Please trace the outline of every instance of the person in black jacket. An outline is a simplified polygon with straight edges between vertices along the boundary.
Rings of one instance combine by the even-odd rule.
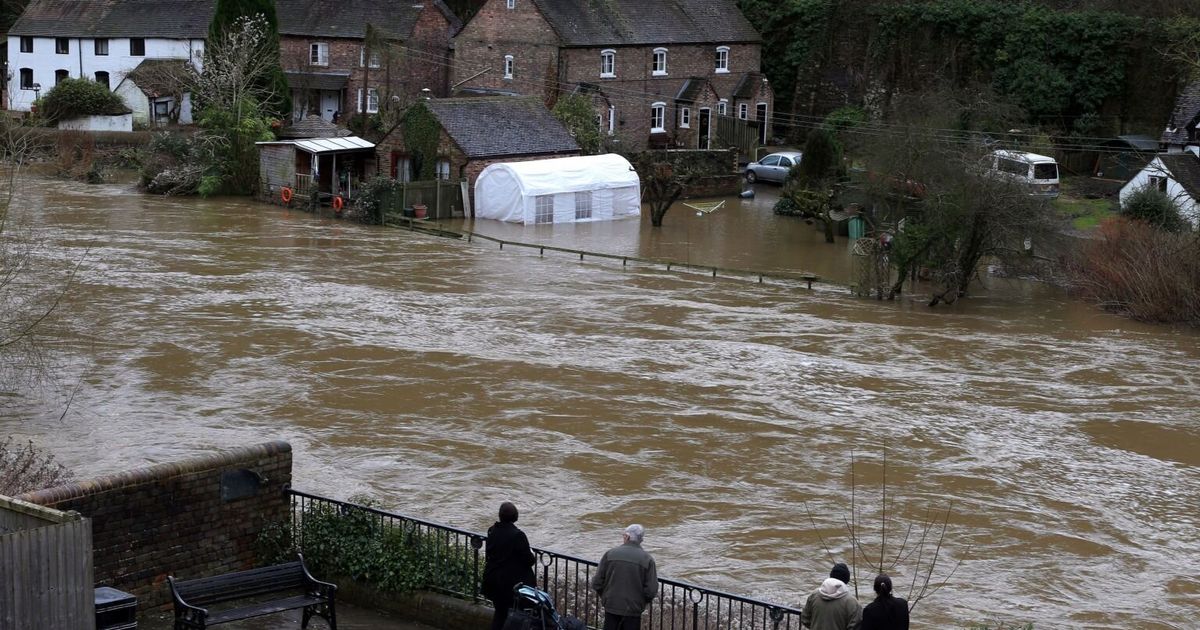
[[[532,566],[535,560],[526,535],[515,524],[518,519],[518,510],[512,502],[503,502],[499,509],[499,521],[489,528],[485,547],[485,564],[482,582],[482,594],[493,602],[494,612],[491,630],[502,630],[513,602],[513,589],[518,583],[535,587],[535,576]]]
[[[875,578],[873,587],[876,594],[876,599],[864,608],[860,630],[909,630],[909,615],[907,601],[892,595],[892,582],[889,576],[885,574],[880,574]]]

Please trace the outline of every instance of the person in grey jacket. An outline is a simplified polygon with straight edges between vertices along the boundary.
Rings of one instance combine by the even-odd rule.
[[[633,523],[623,530],[623,545],[612,548],[603,555],[590,586],[598,592],[605,612],[604,630],[639,630],[642,613],[658,592],[658,583],[655,561],[652,556],[641,547],[644,536],[644,527]]]
[[[850,577],[850,570],[845,563],[836,563],[830,573],[830,577],[823,582],[820,588],[809,595],[802,611],[801,622],[804,627],[814,630],[858,630],[862,620],[862,608],[847,587]]]

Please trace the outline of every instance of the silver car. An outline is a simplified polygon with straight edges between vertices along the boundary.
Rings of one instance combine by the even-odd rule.
[[[771,153],[758,161],[749,163],[746,168],[745,176],[746,182],[753,183],[760,180],[777,182],[782,183],[792,167],[801,161],[802,153],[797,151]]]

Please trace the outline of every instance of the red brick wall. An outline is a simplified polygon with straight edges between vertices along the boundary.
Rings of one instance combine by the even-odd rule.
[[[290,444],[278,441],[199,456],[173,463],[161,464],[21,495],[19,499],[65,511],[72,510],[92,519],[95,581],[137,595],[141,611],[170,602],[167,574],[189,579],[249,568],[255,565],[255,544],[264,525],[290,518],[290,502],[282,491],[291,484],[292,456]],[[264,478],[253,496],[223,502],[221,496],[221,473],[247,469]]]
[[[558,64],[559,52],[557,36],[530,0],[516,0],[515,9],[506,9],[506,0],[488,0],[455,38],[453,83],[465,82],[459,88],[481,88],[512,91],[527,95],[540,95],[549,102],[553,95],[558,77]],[[513,79],[504,79],[504,56],[510,54],[514,57]],[[485,68],[491,68],[487,73],[465,81]]]

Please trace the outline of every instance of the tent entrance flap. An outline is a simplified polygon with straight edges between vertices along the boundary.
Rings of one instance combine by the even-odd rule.
[[[528,224],[606,220],[640,215],[640,183],[637,173],[625,158],[615,154],[492,164],[484,169],[475,183],[476,217]]]

